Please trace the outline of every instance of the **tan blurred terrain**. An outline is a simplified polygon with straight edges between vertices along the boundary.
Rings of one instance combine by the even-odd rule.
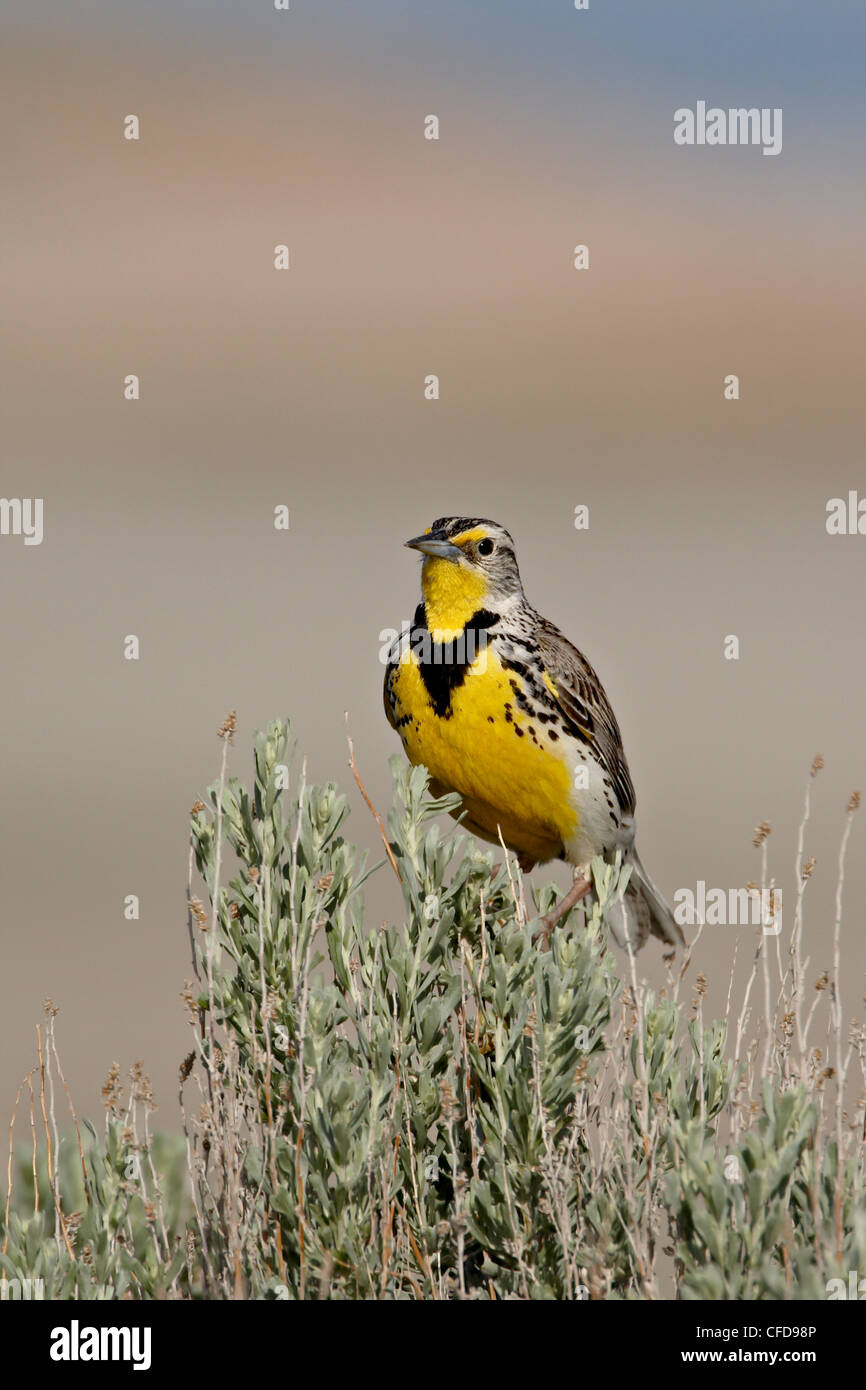
[[[313,778],[349,784],[342,716],[348,709],[361,772],[383,812],[396,739],[382,717],[379,631],[411,616],[418,594],[417,562],[401,545],[441,513],[490,515],[513,530],[529,599],[568,633],[598,667],[619,717],[636,786],[643,860],[661,888],[740,885],[760,872],[750,835],[759,819],[771,822],[770,865],[792,903],[795,830],[812,755],[825,755],[806,850],[817,857],[806,930],[811,976],[830,966],[836,852],[848,793],[865,783],[863,586],[866,538],[826,535],[826,499],[866,485],[863,467],[863,186],[814,159],[718,161],[712,172],[627,119],[577,139],[538,112],[528,121],[496,91],[437,88],[448,137],[429,145],[421,136],[430,97],[390,71],[295,60],[289,81],[275,54],[252,67],[203,42],[172,57],[155,45],[73,48],[19,31],[7,47],[2,101],[16,133],[8,148],[2,260],[5,495],[45,498],[45,543],[0,539],[3,586],[3,961],[0,1114],[9,1114],[47,995],[58,1005],[62,1060],[80,1112],[95,1114],[107,1065],[142,1057],[154,1080],[163,1125],[176,1125],[175,1070],[188,1045],[179,993],[189,970],[184,908],[187,809],[218,770],[217,724],[235,707],[241,724],[231,770],[249,775],[253,728],[289,713]],[[854,826],[845,895],[846,1010],[861,1007],[866,949],[863,825]],[[751,961],[753,934],[729,927],[705,934],[711,1006],[723,1008],[734,939],[740,974]],[[386,875],[371,895],[371,921],[400,909]],[[375,852],[375,825],[360,805],[348,829]],[[141,142],[120,138],[126,112],[142,114]],[[291,246],[291,271],[272,270],[274,244]],[[590,245],[590,271],[571,269],[575,243]],[[140,375],[142,400],[123,400],[125,374]],[[123,637],[140,636],[141,661],[123,661]],[[723,377],[740,375],[741,400],[723,400]],[[141,921],[124,921],[123,898],[140,895]],[[441,400],[423,400],[426,374],[440,375]],[[271,525],[277,503],[292,509],[287,534]],[[726,634],[739,635],[740,661],[722,659]],[[573,529],[578,503],[590,506],[590,530]],[[661,979],[653,947],[640,965]]]

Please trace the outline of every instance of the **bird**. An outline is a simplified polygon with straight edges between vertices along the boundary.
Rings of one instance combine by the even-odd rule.
[[[682,932],[663,896],[646,873],[635,845],[635,792],[615,715],[596,670],[556,626],[538,613],[525,597],[512,536],[505,527],[487,518],[442,517],[404,545],[422,555],[421,602],[387,652],[384,691],[385,716],[399,735],[409,762],[427,767],[433,796],[456,792],[461,799],[452,812],[473,835],[514,852],[523,871],[559,858],[573,866],[573,886],[543,918],[537,937],[546,946],[555,927],[592,888],[591,861],[598,856],[632,866],[620,913],[611,914],[610,929],[620,947],[638,950],[651,934],[671,948],[686,944]]]

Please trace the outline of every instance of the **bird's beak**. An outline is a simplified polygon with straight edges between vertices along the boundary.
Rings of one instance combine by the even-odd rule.
[[[446,539],[425,534],[409,540],[405,543],[406,547],[415,549],[425,555],[453,561],[463,558],[461,550]]]

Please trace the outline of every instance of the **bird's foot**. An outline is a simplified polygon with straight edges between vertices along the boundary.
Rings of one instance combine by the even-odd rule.
[[[541,919],[542,923],[541,927],[533,938],[535,944],[541,944],[541,949],[548,949],[550,938],[555,927],[567,914],[592,888],[592,882],[591,877],[583,875],[579,870],[575,870],[573,883],[571,888],[546,916]]]

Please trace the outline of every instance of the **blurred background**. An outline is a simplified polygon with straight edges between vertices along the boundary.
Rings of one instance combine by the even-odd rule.
[[[177,1127],[176,1069],[189,1044],[180,992],[190,972],[185,920],[188,808],[219,770],[218,724],[235,707],[240,724],[229,770],[248,778],[254,729],[289,714],[313,780],[339,779],[356,804],[347,832],[376,852],[377,834],[346,769],[345,710],[369,794],[384,813],[397,741],[381,713],[380,632],[413,615],[419,562],[401,543],[442,514],[489,515],[513,530],[529,600],[565,630],[598,668],[618,715],[637,790],[642,858],[662,889],[741,886],[761,872],[752,830],[770,822],[769,865],[786,898],[784,950],[793,917],[795,836],[812,756],[824,755],[805,852],[817,856],[805,921],[810,982],[831,965],[836,858],[847,798],[864,783],[864,536],[827,536],[826,501],[866,485],[863,463],[864,363],[863,7],[838,0],[733,0],[722,8],[597,0],[583,13],[564,0],[415,3],[294,0],[287,14],[263,0],[49,4],[4,0],[2,292],[3,496],[44,498],[44,544],[2,537],[2,942],[0,1116],[32,1063],[44,998],[57,1004],[61,1058],[79,1112],[96,1116],[108,1065],[142,1059],[154,1082],[162,1127]],[[697,103],[784,108],[784,149],[675,147],[672,112]],[[844,898],[845,1010],[861,1010],[865,963],[863,825],[854,823]],[[723,1008],[734,947],[741,981],[752,963],[753,929],[707,928],[695,967],[710,976],[709,1008]],[[401,911],[386,873],[371,891],[371,921]],[[650,980],[663,978],[655,942],[639,960]],[[291,271],[273,270],[275,244],[290,246]],[[589,245],[590,270],[573,270],[575,244]],[[141,660],[123,660],[123,638],[139,636]],[[740,376],[740,401],[723,399],[726,374]],[[141,400],[124,400],[126,374],[140,376]],[[140,896],[140,921],[124,920],[124,897]],[[276,505],[291,508],[290,531],[274,531]],[[142,122],[139,142],[122,138],[128,113]],[[423,139],[426,115],[440,117],[440,141]],[[423,399],[427,374],[440,376],[441,399]],[[726,635],[739,636],[740,661],[723,659]],[[576,505],[590,507],[589,531],[574,530]]]

